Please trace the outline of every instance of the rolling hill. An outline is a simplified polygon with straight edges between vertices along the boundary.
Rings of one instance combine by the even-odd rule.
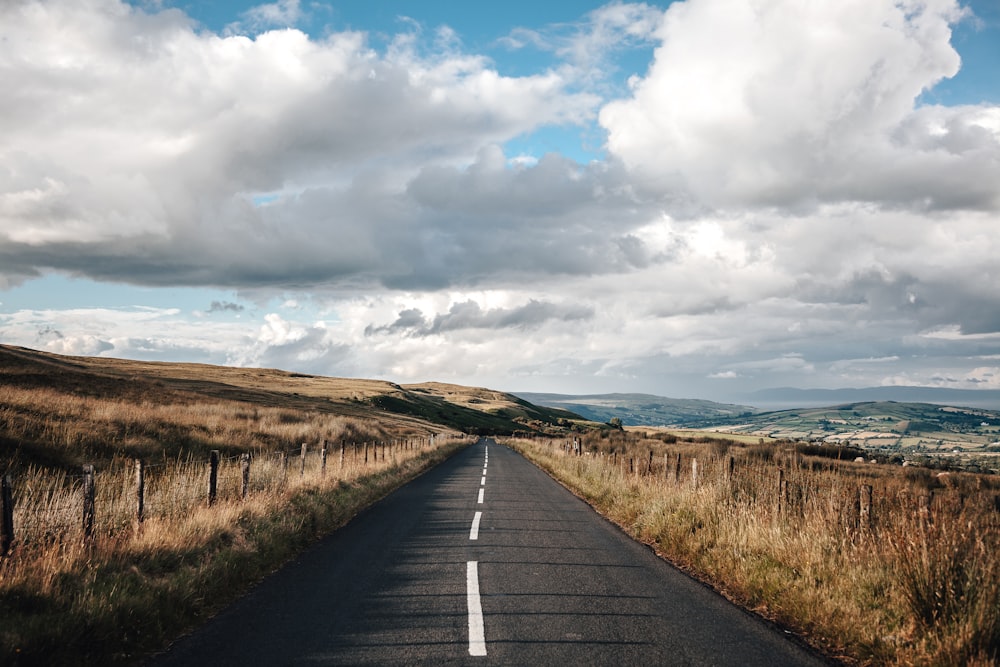
[[[829,407],[786,410],[753,414],[727,425],[718,424],[713,430],[731,433],[773,438],[811,441],[826,445],[848,445],[882,455],[892,460],[930,461],[945,460],[950,464],[972,469],[994,470],[1000,463],[1000,412],[976,408],[945,406],[935,404],[876,401],[851,403]]]
[[[647,394],[631,393],[619,393],[592,395],[572,395],[541,393],[517,392],[517,396],[534,404],[553,408],[569,410],[593,421],[605,423],[616,417],[626,426],[674,426],[695,427],[708,425],[752,414],[755,410],[751,407],[694,399],[676,399]]]
[[[225,420],[285,422],[290,427],[323,418],[353,420],[353,429],[363,429],[369,438],[454,431],[472,434],[505,434],[519,431],[558,432],[580,416],[560,409],[535,406],[515,396],[485,389],[437,383],[400,385],[384,381],[325,377],[270,369],[223,367],[199,364],[150,362],[98,357],[69,357],[0,344],[0,469],[16,457],[19,463],[63,467],[79,463],[79,456],[105,458],[120,453],[133,456],[158,451],[173,455],[217,445],[222,432],[232,428]],[[268,440],[262,436],[255,446],[278,446],[279,435]],[[280,424],[268,428],[278,434]]]
[[[907,386],[882,386],[876,387],[829,389],[770,388],[762,389],[739,395],[736,399],[767,410],[778,410],[809,407],[816,407],[865,402],[892,402],[932,404],[1000,410],[1000,390],[976,390]]]

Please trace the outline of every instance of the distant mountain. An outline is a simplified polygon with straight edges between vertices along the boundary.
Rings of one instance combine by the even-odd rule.
[[[779,388],[764,389],[735,396],[736,400],[744,401],[761,409],[773,410],[828,406],[849,403],[891,401],[905,403],[919,403],[1000,410],[1000,390],[967,390],[940,388],[902,386],[834,389],[815,389]]]
[[[536,405],[572,411],[589,420],[606,423],[617,416],[623,425],[644,426],[685,426],[690,427],[703,426],[752,414],[756,410],[748,406],[718,403],[713,401],[693,399],[676,399],[647,394],[620,393],[589,395],[571,395],[544,393],[516,392],[514,395]]]

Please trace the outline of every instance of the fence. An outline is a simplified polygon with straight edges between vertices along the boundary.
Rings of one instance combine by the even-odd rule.
[[[711,495],[731,508],[741,506],[745,511],[783,523],[804,522],[822,516],[831,529],[854,537],[874,534],[887,524],[897,525],[901,518],[919,524],[932,522],[935,516],[956,517],[963,513],[1000,516],[1000,497],[995,484],[984,484],[982,476],[971,482],[959,483],[955,474],[945,473],[934,476],[914,472],[911,480],[897,468],[834,460],[807,459],[797,452],[777,453],[773,449],[758,458],[746,450],[742,456],[713,452],[710,445],[699,455],[683,454],[670,445],[659,446],[657,452],[637,440],[606,451],[596,445],[587,452],[583,439],[564,440],[548,441],[547,446],[553,453],[578,460],[577,475],[619,476],[622,482],[632,481],[663,486],[681,492]]]
[[[417,456],[422,450],[446,443],[454,437],[445,435],[374,442],[331,442],[305,443],[293,450],[222,455],[213,449],[206,460],[185,459],[152,464],[140,459],[114,459],[104,471],[86,464],[78,474],[31,469],[16,478],[8,473],[0,478],[0,556],[8,556],[14,548],[63,541],[77,534],[84,543],[92,543],[96,535],[114,536],[129,530],[140,530],[147,520],[177,518],[197,507],[244,501],[256,495],[274,493],[303,484],[314,483],[325,478],[350,480]]]
[[[903,664],[996,664],[1000,649],[1000,482],[995,476],[966,473],[935,473],[930,470],[817,457],[793,443],[747,445],[714,441],[590,438],[587,443],[558,440],[511,443],[632,535],[688,570],[724,589],[751,608],[766,608],[769,615],[804,630],[826,647],[837,646],[852,661]]]

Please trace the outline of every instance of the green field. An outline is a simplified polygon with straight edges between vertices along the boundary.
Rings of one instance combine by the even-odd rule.
[[[757,414],[735,423],[712,427],[714,431],[738,435],[806,441],[833,446],[851,446],[861,448],[892,462],[945,463],[952,466],[985,471],[995,470],[1000,462],[1000,413],[981,409],[950,407],[920,403],[866,402],[822,408],[789,410]]]

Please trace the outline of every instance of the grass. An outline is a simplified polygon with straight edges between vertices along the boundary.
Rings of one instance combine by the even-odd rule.
[[[13,482],[15,540],[10,554],[0,559],[0,665],[129,664],[197,624],[317,538],[342,525],[363,508],[445,458],[467,443],[450,424],[374,408],[374,402],[407,391],[391,383],[306,376],[279,371],[58,356],[0,345],[0,473]],[[96,516],[92,540],[83,540],[82,464],[96,466]],[[217,502],[207,507],[208,454],[220,451]],[[145,520],[137,526],[135,459],[145,464]],[[243,499],[240,456],[252,454],[248,494]],[[331,442],[325,474],[320,462],[319,445]],[[453,405],[432,395],[422,397],[422,405]],[[302,442],[309,444],[304,471],[299,456]],[[447,389],[460,398],[459,388]]]
[[[131,465],[113,465],[97,477],[98,520],[93,541],[84,542],[81,525],[82,499],[78,480],[36,469],[19,477],[16,522],[18,538],[11,554],[0,562],[0,663],[11,665],[129,664],[200,622],[314,540],[340,526],[365,507],[467,444],[468,440],[439,438],[434,446],[413,441],[370,451],[367,465],[361,449],[346,452],[343,466],[336,449],[323,473],[317,455],[308,458],[304,475],[296,460],[286,470],[278,457],[257,457],[251,467],[252,482],[247,499],[241,499],[238,461],[222,462],[218,501],[210,508],[205,501],[206,464],[189,459],[151,468],[147,483],[147,519],[135,526],[135,488]]]
[[[723,441],[666,443],[632,434],[613,440],[597,438],[584,440],[584,456],[573,456],[562,441],[514,440],[510,443],[638,539],[742,605],[784,625],[827,654],[852,664],[993,665],[1000,661],[1000,518],[997,480],[991,476],[951,473],[937,478],[927,470],[853,463],[806,455],[789,443],[750,445]],[[872,487],[872,504],[866,516],[862,508],[864,487]],[[927,512],[921,512],[921,497],[930,498]],[[692,469],[698,460],[697,483]]]
[[[511,395],[483,389],[433,383],[403,386],[383,381],[322,377],[269,369],[234,368],[195,364],[163,363],[88,357],[69,357],[0,345],[0,470],[28,462],[66,468],[121,454],[140,456],[166,451],[169,457],[182,452],[252,448],[277,449],[294,446],[302,437],[345,437],[362,440],[447,430],[488,433],[553,429],[566,412],[533,406]]]

